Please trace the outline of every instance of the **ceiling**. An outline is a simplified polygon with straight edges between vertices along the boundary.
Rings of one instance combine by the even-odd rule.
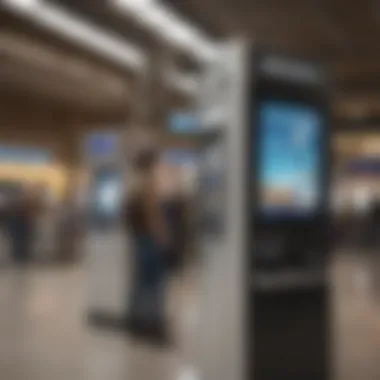
[[[63,37],[49,31],[35,23],[26,22],[26,19],[4,9],[0,9],[0,97],[3,102],[11,102],[22,98],[24,104],[49,107],[63,114],[68,113],[86,115],[85,120],[125,120],[138,97],[136,93],[142,81],[136,72],[105,58],[100,54],[96,54],[68,41]],[[71,11],[82,19],[132,43],[154,58],[161,49],[159,42],[156,38],[116,12],[111,12],[105,1],[94,0],[69,1],[57,1],[51,0],[50,3],[59,3],[60,7]],[[161,82],[151,84],[148,90],[151,96],[161,100],[150,112],[155,114],[162,113],[164,106],[180,107],[188,102],[188,96]],[[179,53],[174,59],[180,64],[193,68],[196,64]]]
[[[153,33],[149,29],[142,26],[140,21],[112,5],[112,0],[45,0],[46,2],[55,4],[72,11],[89,21],[105,29],[110,31],[116,35],[124,38],[128,41],[135,43],[149,56],[159,53],[163,50],[171,50],[171,53],[174,54],[176,63],[178,66],[188,70],[196,70],[200,67],[197,61],[183,50],[178,49],[172,50],[168,45],[163,42],[158,33]]]
[[[236,34],[250,37],[261,45],[287,52],[301,54],[308,58],[321,60],[331,72],[335,87],[337,113],[343,116],[362,117],[380,116],[380,46],[378,42],[380,37],[380,0],[365,0],[358,2],[351,0],[228,0],[162,0],[162,2],[169,4],[196,24],[207,30],[208,34],[217,39]]]
[[[232,35],[245,35],[255,40],[258,44],[282,51],[299,54],[322,61],[331,72],[334,79],[335,109],[336,115],[343,118],[366,119],[380,117],[380,46],[378,42],[380,35],[380,0],[362,0],[359,5],[353,0],[216,0],[161,0],[160,2],[173,8],[185,19],[201,28],[209,38],[216,41]],[[199,62],[183,51],[170,49],[153,33],[140,25],[138,20],[112,8],[108,0],[44,0],[73,12],[80,17],[141,48],[153,61],[163,50],[168,52],[176,66],[184,72],[197,73],[200,68]],[[134,76],[117,65],[107,62],[100,56],[96,56],[40,29],[35,25],[29,25],[11,14],[0,13],[0,30],[16,30],[39,39],[67,54],[78,57],[94,65],[101,71],[110,70],[124,80],[127,86],[135,80]],[[186,104],[187,98],[166,88],[165,93],[165,101],[176,105]],[[162,82],[156,84],[151,97],[163,100]],[[109,104],[115,104],[114,98],[108,97]],[[124,99],[120,101],[120,109],[125,106]],[[134,98],[133,87],[128,89]],[[93,95],[95,104],[100,99]]]

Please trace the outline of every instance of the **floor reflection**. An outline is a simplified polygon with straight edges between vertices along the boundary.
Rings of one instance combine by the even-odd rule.
[[[171,287],[171,296],[168,308],[173,324],[177,345],[175,350],[160,350],[132,340],[120,333],[90,328],[85,321],[84,273],[82,268],[51,269],[47,268],[36,268],[23,271],[5,270],[0,273],[0,378],[16,380],[83,380],[125,379],[138,380],[193,380],[197,378],[197,371],[192,362],[196,348],[194,337],[198,319],[195,284],[197,277],[196,272],[189,273],[183,278],[175,280]],[[378,275],[376,255],[361,255],[343,252],[336,255],[331,271],[334,285],[333,300],[335,367],[335,380],[372,380],[380,378],[380,300],[377,289]]]

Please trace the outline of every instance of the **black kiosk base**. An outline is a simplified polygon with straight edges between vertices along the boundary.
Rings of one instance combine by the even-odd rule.
[[[321,380],[328,379],[329,370],[328,365],[328,348],[329,344],[328,337],[329,324],[326,311],[328,310],[328,290],[321,284],[309,284],[303,287],[298,285],[284,289],[277,288],[256,290],[253,295],[255,299],[254,306],[254,326],[251,338],[254,342],[254,358],[251,379],[269,380],[274,379],[300,379]]]

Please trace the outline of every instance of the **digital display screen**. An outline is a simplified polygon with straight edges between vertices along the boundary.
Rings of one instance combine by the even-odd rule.
[[[259,213],[266,218],[277,219],[310,218],[316,213],[320,204],[321,160],[322,118],[315,107],[295,103],[276,101],[261,102],[259,109],[259,129],[260,133],[259,150],[259,188],[260,194]]]
[[[93,214],[97,220],[103,222],[112,219],[117,216],[120,210],[121,194],[121,182],[118,173],[112,170],[99,170],[95,175],[93,186],[93,195],[92,202]]]
[[[199,127],[199,122],[195,116],[190,112],[178,112],[176,113],[172,113],[169,117],[168,122],[169,130],[174,133],[183,133],[194,132],[198,131]]]
[[[92,133],[86,138],[85,145],[86,154],[92,157],[101,157],[108,156],[113,154],[117,148],[117,135],[110,133]]]

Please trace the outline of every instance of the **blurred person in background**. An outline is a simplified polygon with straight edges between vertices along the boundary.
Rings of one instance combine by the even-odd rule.
[[[168,338],[167,323],[165,313],[167,282],[167,261],[166,256],[171,238],[164,206],[164,200],[160,193],[157,178],[157,172],[159,165],[159,149],[153,144],[141,149],[132,160],[133,169],[137,178],[134,187],[125,201],[125,216],[126,224],[132,239],[134,265],[135,263],[134,279],[131,290],[129,308],[130,308],[129,325],[131,332],[159,343],[167,343]]]
[[[12,247],[12,255],[16,264],[25,264],[30,261],[32,254],[32,250],[35,238],[35,230],[37,222],[38,214],[41,209],[41,196],[38,190],[40,188],[24,186],[20,194],[13,199],[9,206],[8,213],[8,229]]]
[[[58,213],[59,213],[58,234],[58,260],[62,262],[70,263],[74,261],[77,256],[77,248],[80,237],[81,225],[82,221],[78,205],[76,201],[76,189],[72,186],[68,186],[63,197]]]
[[[50,229],[51,223],[48,219],[48,217],[52,209],[51,194],[50,188],[48,184],[44,182],[39,183],[41,184],[36,185],[32,192],[31,197],[31,201],[35,210],[35,213],[33,225],[33,240],[32,245],[33,247],[34,259],[38,260],[42,259],[46,251],[49,249],[47,236]]]
[[[369,236],[368,241],[369,239],[369,248],[377,248],[380,241],[379,237],[380,227],[380,201],[378,198],[374,198],[371,202],[369,207],[368,218],[368,224]]]

